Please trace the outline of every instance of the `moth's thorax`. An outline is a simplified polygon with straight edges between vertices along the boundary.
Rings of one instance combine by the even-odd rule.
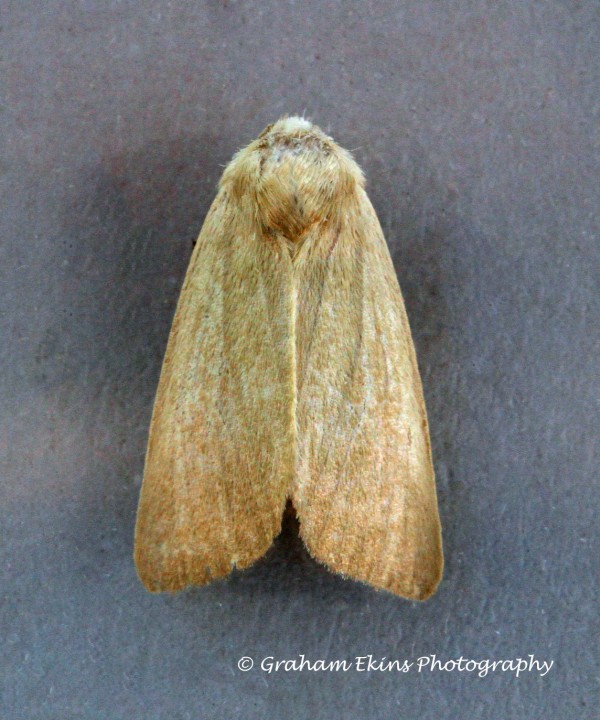
[[[362,173],[349,153],[341,148],[318,128],[306,120],[296,117],[283,119],[265,129],[256,141],[236,156],[224,174],[223,184],[231,183],[239,196],[250,197],[256,204],[256,216],[266,230],[282,235],[292,242],[300,240],[311,226],[329,219],[336,213],[341,212],[348,197],[355,194],[358,185],[364,185]]]

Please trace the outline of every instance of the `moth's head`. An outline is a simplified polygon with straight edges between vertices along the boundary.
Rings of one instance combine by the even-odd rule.
[[[364,183],[362,172],[350,154],[338,145],[316,125],[301,117],[286,117],[267,127],[255,141],[237,153],[223,175],[220,187],[229,187],[238,198],[247,198],[256,204],[257,215],[264,228],[281,234],[292,241],[301,237],[311,225],[332,219]]]

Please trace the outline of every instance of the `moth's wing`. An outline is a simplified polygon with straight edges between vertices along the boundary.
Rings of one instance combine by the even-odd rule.
[[[396,275],[380,225],[365,192],[361,189],[342,226],[317,242],[307,242],[294,264],[299,295],[297,305],[297,404],[298,470],[292,498],[300,520],[300,533],[311,554],[333,570],[408,598],[424,599],[433,593],[442,575],[443,562],[440,525],[425,406],[413,343]]]
[[[226,575],[235,567],[246,567],[264,553],[278,532],[293,471],[293,362],[291,335],[291,274],[289,253],[282,254],[259,233],[252,220],[252,212],[240,209],[221,189],[204,224],[187,273],[172,326],[155,401],[135,533],[135,562],[141,579],[150,591],[175,590]]]

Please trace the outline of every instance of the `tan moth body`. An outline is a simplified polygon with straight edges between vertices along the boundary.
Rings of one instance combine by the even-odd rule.
[[[394,268],[377,217],[366,194],[362,173],[350,155],[307,120],[291,118],[279,120],[235,156],[225,172],[193,253],[170,334],[153,413],[135,536],[135,561],[141,579],[150,591],[177,590],[225,576],[235,567],[244,568],[264,554],[279,531],[286,501],[290,497],[299,516],[301,536],[311,554],[334,571],[409,598],[424,599],[433,593],[441,577],[443,563],[440,526],[425,407],[411,334]]]

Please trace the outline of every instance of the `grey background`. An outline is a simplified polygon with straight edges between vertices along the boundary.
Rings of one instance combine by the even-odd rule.
[[[600,11],[597,2],[412,1],[352,2],[80,2],[5,0],[2,4],[1,218],[1,400],[0,439],[2,539],[1,712],[3,720],[138,718],[535,718],[598,717],[598,442],[599,260],[599,83]],[[304,112],[350,150],[362,166],[394,259],[412,325],[430,418],[446,557],[445,576],[437,595],[425,604],[411,603],[331,575],[306,556],[292,521],[262,563],[226,581],[176,596],[151,596],[140,586],[132,561],[132,538],[149,418],[169,326],[190,253],[225,163],[279,114]],[[467,673],[240,673],[239,657],[351,659],[359,654],[412,660],[433,652],[440,658],[508,659],[532,654],[555,663],[547,677],[497,673],[482,679]]]

